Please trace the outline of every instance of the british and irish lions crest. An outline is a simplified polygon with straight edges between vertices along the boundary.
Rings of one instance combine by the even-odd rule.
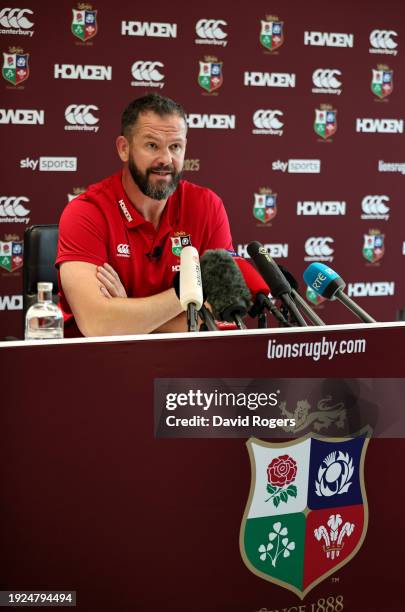
[[[393,70],[391,70],[385,65],[377,65],[377,69],[372,69],[372,76],[371,89],[374,94],[380,99],[384,99],[392,93],[393,89]]]
[[[85,42],[92,38],[96,35],[98,30],[97,21],[97,10],[92,10],[92,5],[85,3],[79,3],[76,9],[72,9],[73,16],[72,17],[71,30],[74,35],[82,41]]]
[[[171,237],[172,247],[172,252],[174,256],[180,257],[183,248],[187,246],[191,246],[191,238],[190,234],[186,234],[183,232],[176,232],[174,236]]]
[[[10,47],[8,53],[3,53],[3,62],[2,75],[5,80],[15,86],[19,86],[24,81],[28,79],[30,73],[29,66],[29,54],[23,52],[23,49],[19,47]]]
[[[284,43],[284,23],[275,16],[268,15],[265,20],[261,20],[260,43],[267,51],[272,52],[276,51]]]
[[[255,218],[264,224],[269,222],[276,216],[277,212],[277,194],[273,193],[271,189],[270,189],[264,187],[259,189],[259,193],[255,193],[254,197],[253,214]]]
[[[370,230],[368,234],[364,235],[363,254],[364,258],[371,263],[376,263],[381,260],[385,253],[384,240],[385,235],[381,234],[379,230]]]
[[[319,109],[315,109],[315,114],[314,129],[315,133],[319,136],[324,140],[328,139],[336,133],[337,129],[337,110],[332,108],[330,105],[323,104],[325,105],[321,105]]]
[[[242,558],[249,569],[258,576],[292,591],[302,598],[315,586],[351,560],[359,550],[365,538],[368,524],[368,510],[364,482],[364,463],[368,440],[364,434],[351,438],[320,439],[312,435],[293,441],[279,444],[269,443],[252,438],[247,442],[251,463],[252,480],[250,492],[242,523],[240,535],[240,546]]]
[[[205,56],[204,61],[199,61],[199,70],[198,83],[207,93],[212,93],[219,89],[223,82],[223,77],[222,70],[223,62],[219,62],[217,58],[213,56]]]

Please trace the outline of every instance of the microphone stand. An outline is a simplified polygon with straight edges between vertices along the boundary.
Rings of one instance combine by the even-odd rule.
[[[298,304],[298,305],[308,318],[314,325],[320,325],[324,326],[325,325],[324,321],[320,318],[306,302],[296,290],[292,288],[291,291],[293,297]]]
[[[197,332],[199,331],[198,324],[198,312],[194,303],[189,303],[187,307],[187,319],[188,331],[191,332]]]
[[[213,317],[211,313],[208,308],[203,304],[198,313],[202,321],[202,323],[200,327],[200,331],[219,331],[216,325]]]

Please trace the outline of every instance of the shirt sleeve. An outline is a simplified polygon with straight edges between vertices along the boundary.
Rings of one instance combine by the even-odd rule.
[[[211,249],[219,249],[234,250],[233,247],[229,221],[223,202],[214,192],[211,192],[212,196],[210,226],[206,244],[204,250]]]
[[[57,257],[55,264],[58,267],[60,263],[67,261],[82,261],[102,265],[107,259],[107,247],[108,243],[107,224],[104,216],[97,206],[92,202],[83,198],[77,197],[67,205],[62,214],[59,225],[59,235]]]

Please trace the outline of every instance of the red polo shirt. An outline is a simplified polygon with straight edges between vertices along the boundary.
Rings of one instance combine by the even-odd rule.
[[[60,219],[58,251],[56,265],[66,261],[85,261],[100,266],[107,262],[116,270],[129,297],[145,297],[159,293],[171,287],[174,275],[179,268],[181,247],[189,244],[194,245],[202,256],[205,250],[218,248],[233,249],[228,219],[221,199],[212,191],[183,180],[167,202],[157,229],[140,215],[127,197],[121,182],[122,170],[90,187],[87,191],[74,199],[65,208]],[[61,289],[61,306],[65,316],[66,335],[73,335],[68,329],[73,323],[73,315]]]

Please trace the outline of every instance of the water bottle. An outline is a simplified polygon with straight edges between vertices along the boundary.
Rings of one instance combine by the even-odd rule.
[[[36,303],[29,308],[26,315],[25,336],[26,340],[54,339],[63,338],[63,316],[61,310],[52,302],[52,294],[53,282],[41,282],[37,284],[38,299]]]

